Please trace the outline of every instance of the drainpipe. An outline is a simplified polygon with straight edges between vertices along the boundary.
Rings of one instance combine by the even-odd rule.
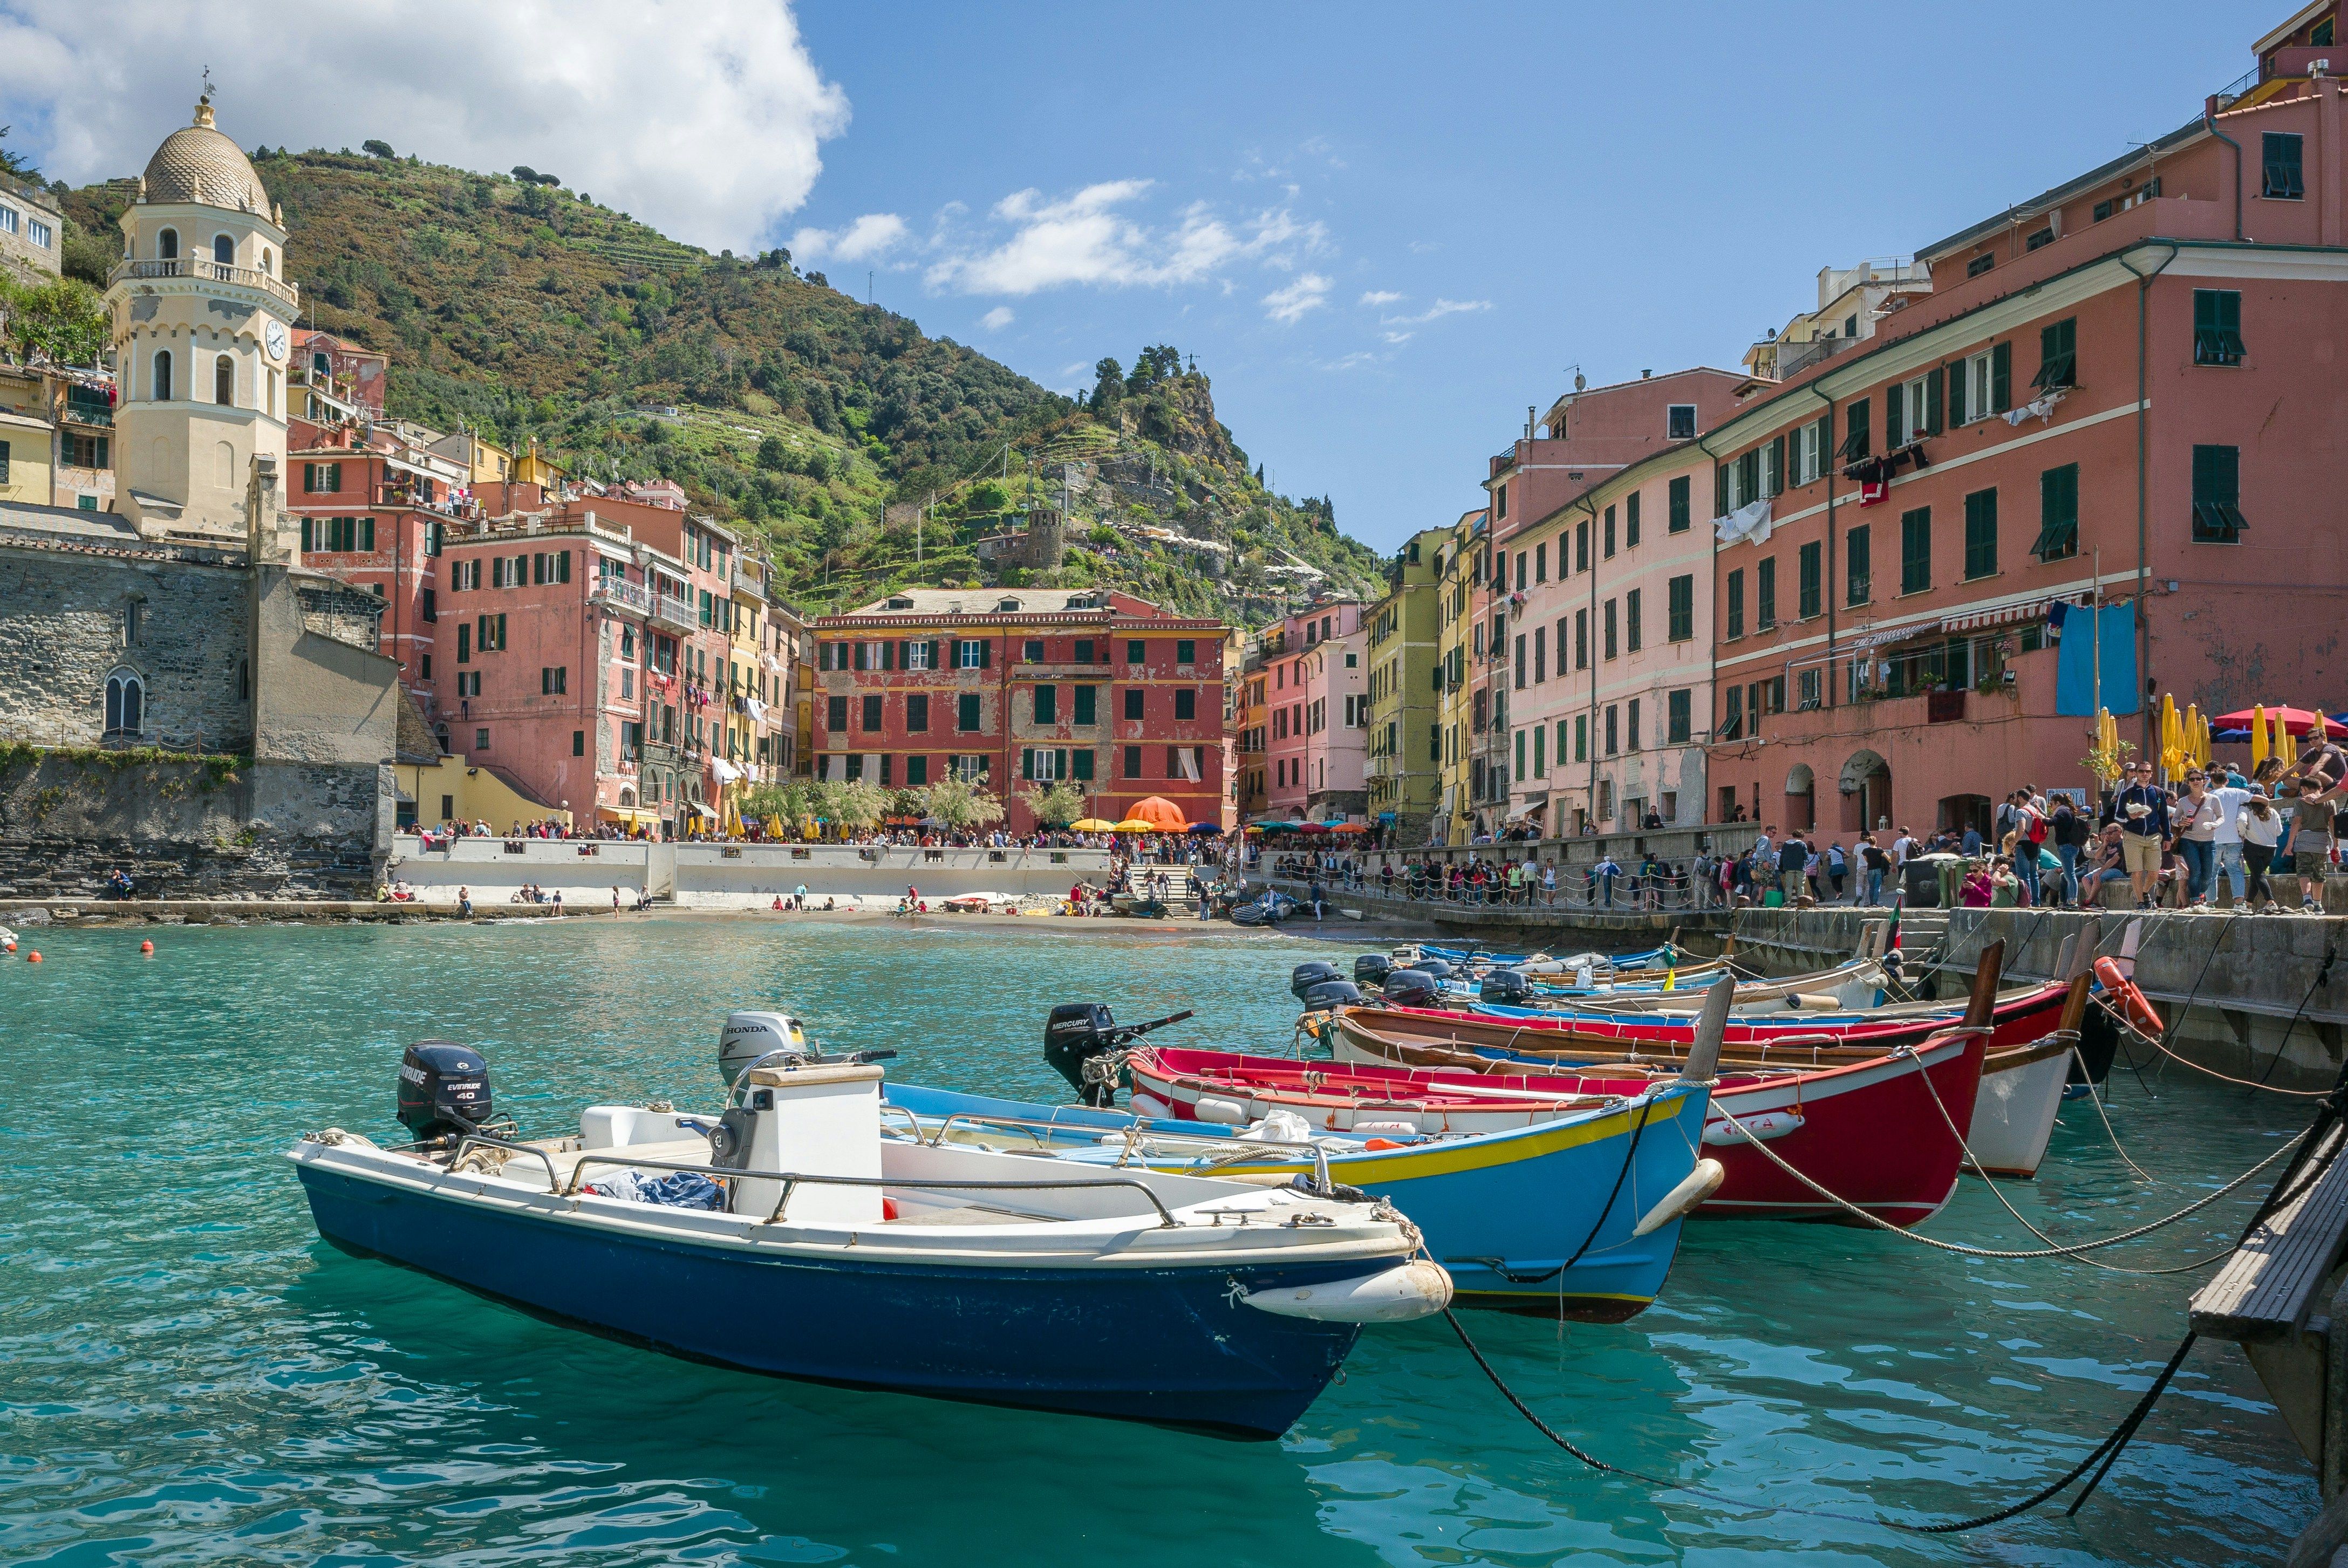
[[[2149,679],[2148,589],[2148,414],[2147,410],[2148,293],[2150,283],[2178,256],[2180,247],[2171,244],[2162,262],[2149,272],[2137,272],[2125,253],[2117,259],[2138,281],[2138,354],[2136,419],[2137,457],[2137,585],[2136,615],[2140,682]],[[2151,755],[2151,704],[2139,690],[2141,756]]]
[[[1835,644],[1838,620],[1836,597],[1833,588],[1837,553],[1836,508],[1834,484],[1836,475],[1831,441],[1835,429],[1832,422],[1833,400],[1813,382],[1805,389],[1817,397],[1828,417],[1821,446],[1822,469],[1826,484],[1826,518],[1824,559],[1820,589],[1828,621],[1826,662],[1822,673],[1823,707],[1836,707]]]
[[[1709,527],[1710,566],[1708,570],[1710,595],[1715,600],[1710,624],[1713,630],[1706,638],[1709,662],[1708,683],[1711,698],[1707,707],[1705,752],[1706,770],[1704,788],[1708,796],[1715,794],[1716,788],[1710,769],[1712,749],[1718,742],[1718,674],[1721,619],[1717,586],[1720,547],[1716,517]],[[1715,488],[1720,484],[1718,457],[1709,446],[1710,433],[1694,442],[1713,466]],[[1706,802],[1701,820],[1708,823],[1711,803]]]
[[[2204,127],[2210,134],[2225,143],[2232,149],[2234,209],[2233,239],[2239,242],[2244,239],[2242,168],[2242,150],[2240,143],[2218,128],[2215,119],[2205,103],[2203,120]]]
[[[1593,825],[1598,822],[1596,785],[1601,741],[1595,690],[1603,659],[1592,646],[1588,670],[1585,716],[1589,820]],[[1585,612],[1588,617],[1588,644],[1594,644],[1601,634],[1599,623],[1597,587],[1601,563],[1601,540],[1597,538],[1599,512],[1595,504],[1586,493],[1579,502],[1586,513],[1591,545],[1588,601]]]

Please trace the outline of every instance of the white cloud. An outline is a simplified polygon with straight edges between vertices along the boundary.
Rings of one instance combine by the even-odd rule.
[[[693,244],[755,251],[806,198],[821,169],[819,144],[847,128],[849,101],[811,59],[787,0],[698,0],[691,5],[619,0],[509,0],[489,6],[461,0],[368,0],[328,8],[281,0],[248,0],[235,7],[160,0],[11,0],[0,15],[0,97],[18,128],[10,145],[36,154],[46,174],[77,182],[139,172],[164,135],[187,122],[206,61],[214,70],[220,128],[243,146],[354,147],[372,137],[433,161],[488,171],[526,163]]]
[[[981,325],[988,331],[998,331],[1012,323],[1015,318],[1013,311],[1009,307],[998,306],[987,312],[981,319]]]
[[[1385,326],[1422,324],[1448,315],[1484,311],[1491,308],[1491,302],[1486,300],[1462,301],[1437,298],[1430,308],[1416,315],[1382,317],[1380,324]],[[1365,303],[1372,297],[1365,295]],[[1385,296],[1389,300],[1400,296]]]
[[[787,242],[796,262],[805,263],[817,261],[853,262],[874,259],[905,239],[909,231],[902,219],[894,214],[869,214],[859,217],[843,229],[829,231],[805,227],[796,231]]]
[[[1262,302],[1270,319],[1292,325],[1311,311],[1323,305],[1332,285],[1330,279],[1316,273],[1306,272],[1289,284],[1264,296]]]
[[[1357,302],[1361,306],[1377,308],[1398,302],[1405,297],[1400,293],[1387,291],[1370,291],[1362,294]]]
[[[938,239],[944,254],[925,274],[931,287],[964,293],[1025,295],[1064,286],[1170,286],[1205,282],[1224,267],[1245,261],[1287,269],[1323,246],[1326,232],[1319,223],[1300,221],[1285,210],[1268,210],[1245,220],[1227,220],[1200,201],[1181,210],[1170,225],[1153,226],[1128,211],[1153,188],[1150,180],[1131,179],[1098,182],[1056,199],[1031,188],[1003,199],[988,214],[991,224],[1009,233],[965,240],[949,227]]]

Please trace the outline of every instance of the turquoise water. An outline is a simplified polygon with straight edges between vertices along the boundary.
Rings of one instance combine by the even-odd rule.
[[[1027,1097],[1056,1094],[1036,1050],[1051,1003],[1107,999],[1129,1020],[1194,1006],[1181,1043],[1233,1047],[1287,1040],[1289,966],[1322,950],[1268,935],[1190,939],[710,922],[571,922],[551,926],[167,929],[143,961],[138,928],[40,933],[46,963],[0,966],[9,1091],[0,1126],[0,1561],[15,1563],[883,1563],[1351,1564],[1771,1563],[2240,1563],[2272,1562],[2317,1505],[2309,1469],[2233,1348],[2204,1345],[2101,1491],[2075,1521],[2048,1512],[1954,1540],[1763,1510],[1765,1501],[1918,1521],[1983,1512],[2051,1479],[2113,1426],[2175,1345],[2188,1285],[2054,1264],[1964,1261],[1873,1233],[1774,1225],[1692,1226],[1663,1303],[1625,1326],[1559,1325],[1475,1313],[1469,1328],[1531,1404],[1605,1459],[1694,1480],[1752,1505],[1736,1509],[1591,1473],[1538,1438],[1486,1384],[1439,1321],[1367,1333],[1336,1384],[1282,1441],[1262,1443],[734,1376],[556,1326],[317,1242],[281,1149],[304,1130],[334,1123],[387,1137],[399,1047],[436,1034],[487,1050],[500,1106],[551,1132],[592,1099],[716,1100],[715,1038],[728,1007],[788,1005],[829,1044],[896,1047],[899,1077]],[[2170,1210],[2268,1153],[2299,1118],[2296,1103],[2123,1076],[2113,1106],[2122,1140],[2163,1182],[2148,1191],[2128,1174],[2085,1104],[2069,1106],[2042,1180],[2005,1189],[2037,1224],[2081,1238]],[[2117,1261],[2165,1265],[2224,1247],[2248,1212],[2229,1198]],[[1931,1233],[2004,1247],[2036,1245],[1972,1183]]]

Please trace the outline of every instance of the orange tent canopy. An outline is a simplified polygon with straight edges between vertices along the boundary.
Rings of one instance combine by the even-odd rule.
[[[1154,830],[1171,833],[1181,833],[1187,831],[1189,820],[1188,815],[1175,804],[1159,795],[1143,799],[1126,811],[1124,820],[1148,823]]]

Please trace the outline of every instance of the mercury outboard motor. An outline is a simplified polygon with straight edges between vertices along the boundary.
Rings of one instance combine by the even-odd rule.
[[[1292,970],[1290,984],[1292,994],[1301,1000],[1312,987],[1330,980],[1343,978],[1342,972],[1334,965],[1325,961],[1314,960],[1297,965]]]
[[[1306,1011],[1320,1011],[1341,1006],[1360,1005],[1364,999],[1362,991],[1353,981],[1340,978],[1323,980],[1307,989],[1300,999]]]
[[[1087,1072],[1087,1064],[1094,1059],[1108,1056],[1136,1039],[1157,1029],[1194,1017],[1191,1009],[1140,1025],[1117,1026],[1107,1004],[1076,1003],[1056,1006],[1048,1016],[1045,1034],[1044,1057],[1078,1092],[1083,1103],[1091,1106],[1113,1106],[1116,1082]]]
[[[1481,1000],[1488,1003],[1515,1006],[1528,1005],[1533,994],[1529,981],[1522,971],[1514,969],[1495,969],[1485,976],[1480,984],[1479,992]]]
[[[451,1042],[428,1040],[409,1044],[403,1055],[397,1088],[397,1118],[418,1143],[478,1131],[492,1115],[492,1099],[486,1061],[476,1050]]]
[[[1439,1006],[1441,999],[1438,981],[1423,968],[1414,968],[1394,971],[1387,976],[1382,990],[1383,999],[1390,1004],[1407,1007],[1431,1008]]]
[[[1371,953],[1357,956],[1354,961],[1353,979],[1356,984],[1372,987],[1381,987],[1393,969],[1393,964],[1385,955]]]

